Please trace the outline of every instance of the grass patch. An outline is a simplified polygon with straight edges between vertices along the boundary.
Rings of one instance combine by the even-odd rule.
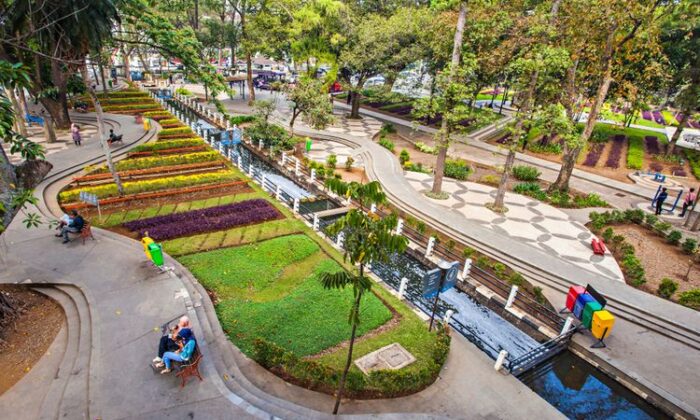
[[[216,308],[224,328],[233,342],[247,354],[251,354],[253,340],[259,337],[288,349],[298,356],[312,355],[344,341],[351,331],[346,317],[352,302],[352,290],[331,291],[323,290],[318,279],[321,272],[342,270],[340,265],[323,253],[318,244],[305,235],[292,235],[241,247],[224,249],[183,257],[179,260],[209,289],[215,292],[220,301]],[[388,321],[392,313],[373,295],[368,295],[363,304],[362,322],[359,334],[367,332]]]

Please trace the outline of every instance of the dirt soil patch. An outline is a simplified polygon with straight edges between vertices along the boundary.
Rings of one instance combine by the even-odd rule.
[[[17,383],[39,360],[46,352],[58,333],[65,321],[65,316],[61,307],[53,300],[41,294],[20,286],[10,285],[0,285],[0,291],[11,293],[15,299],[25,304],[25,310],[11,326],[0,331],[0,366],[2,366],[2,373],[0,377],[0,395]]]
[[[635,225],[612,226],[615,233],[624,236],[627,242],[634,246],[636,255],[645,269],[647,282],[639,288],[655,295],[663,278],[669,278],[679,283],[678,290],[672,299],[673,301],[681,292],[700,287],[700,263],[696,262],[691,264],[691,258],[682,252],[679,247],[669,244],[661,237],[643,227]],[[686,277],[688,271],[690,267],[690,274]]]

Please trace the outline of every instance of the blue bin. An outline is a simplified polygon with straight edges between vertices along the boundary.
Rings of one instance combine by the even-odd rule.
[[[574,306],[573,313],[577,319],[581,320],[584,309],[587,303],[592,302],[597,302],[594,297],[587,293],[583,293],[578,296],[576,302]]]

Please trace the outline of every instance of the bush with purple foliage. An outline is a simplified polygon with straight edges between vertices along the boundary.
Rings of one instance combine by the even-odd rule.
[[[227,229],[232,227],[262,222],[278,218],[281,214],[269,202],[263,199],[254,199],[237,203],[180,213],[176,213],[128,222],[123,226],[132,231],[138,231],[143,235],[147,230],[150,237],[156,240],[163,240],[223,229]]]
[[[605,164],[606,167],[614,168],[618,168],[624,146],[626,142],[626,137],[623,135],[615,135],[612,140],[612,144],[611,149],[609,153],[608,158]]]
[[[645,143],[646,149],[648,153],[656,155],[661,153],[658,138],[654,136],[646,136],[645,139]]]

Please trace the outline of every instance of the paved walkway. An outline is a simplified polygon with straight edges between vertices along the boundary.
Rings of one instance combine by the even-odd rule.
[[[46,357],[12,389],[0,397],[0,410],[6,418],[97,418],[108,419],[165,417],[182,418],[329,418],[332,397],[292,386],[261,368],[244,356],[229,342],[216,319],[214,308],[205,291],[185,269],[168,257],[165,262],[175,270],[162,274],[146,263],[139,243],[111,232],[95,229],[96,240],[83,245],[77,240],[65,245],[43,228],[25,230],[20,214],[0,238],[0,282],[31,284],[60,302],[67,314],[67,323]],[[419,394],[395,400],[349,401],[342,406],[341,412],[387,418],[563,418],[560,413],[514,378],[495,372],[488,357],[462,337],[455,337],[448,361],[437,383]],[[202,367],[204,382],[194,381],[181,391],[175,379],[154,374],[149,366],[160,334],[159,325],[184,314],[190,315],[204,357]],[[100,160],[101,149],[96,144],[84,147],[79,155],[68,149],[48,156],[55,168],[37,189],[37,196],[44,198],[37,209],[47,216],[59,214],[55,199],[59,187],[86,163]],[[117,154],[153,136],[153,129],[144,139],[142,129],[129,117],[111,116],[109,124],[121,129],[127,144]],[[17,403],[29,400],[24,393],[31,388],[33,404]]]

